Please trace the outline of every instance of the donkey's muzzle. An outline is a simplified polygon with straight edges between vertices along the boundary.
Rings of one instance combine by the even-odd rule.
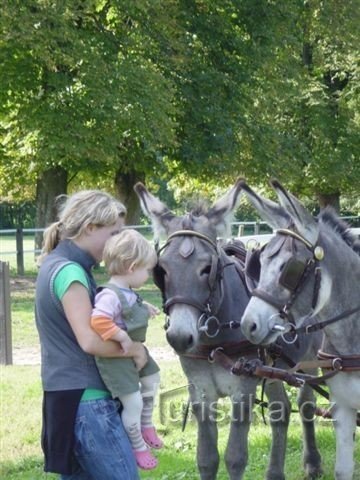
[[[183,335],[173,334],[169,329],[166,333],[166,337],[168,342],[175,351],[179,354],[185,353],[190,350],[193,346],[194,344],[194,340],[193,335],[189,334],[187,335]]]

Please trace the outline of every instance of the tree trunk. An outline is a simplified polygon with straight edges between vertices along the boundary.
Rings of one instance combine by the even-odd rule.
[[[55,201],[56,197],[67,192],[67,186],[68,172],[61,167],[54,167],[42,173],[38,178],[36,188],[36,228],[42,228],[46,227],[51,223],[56,220],[56,210]],[[35,249],[41,249],[43,233],[37,233],[35,236]]]
[[[330,206],[334,208],[339,214],[340,210],[340,195],[339,191],[334,193],[328,194],[321,193],[317,193],[317,196],[320,208],[322,209],[328,206]]]
[[[137,196],[133,188],[135,184],[139,181],[144,181],[145,176],[140,173],[132,171],[124,173],[122,170],[118,170],[115,175],[115,179],[114,181],[117,194],[120,200],[123,202],[127,209],[127,213],[126,220],[127,225],[135,225],[139,224],[141,214],[141,210],[139,201]]]

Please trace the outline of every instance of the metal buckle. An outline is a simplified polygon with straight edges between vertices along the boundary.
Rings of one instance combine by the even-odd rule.
[[[333,359],[332,364],[332,369],[334,370],[341,371],[343,369],[342,360],[340,357],[337,357]]]
[[[217,351],[224,351],[223,347],[218,347],[214,349],[209,353],[208,360],[209,363],[212,364],[215,362],[214,355]]]

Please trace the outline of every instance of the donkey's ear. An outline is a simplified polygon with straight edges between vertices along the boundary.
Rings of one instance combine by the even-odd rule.
[[[227,236],[233,212],[239,203],[241,190],[240,185],[241,179],[238,179],[235,184],[224,196],[217,200],[209,210],[207,214],[208,219],[213,223],[217,230],[218,236]]]
[[[256,193],[247,185],[245,181],[241,181],[241,187],[244,192],[251,203],[258,212],[263,220],[267,222],[273,229],[286,228],[290,225],[291,221],[291,217],[287,213],[285,209],[276,203],[270,200],[266,199],[262,197]]]
[[[318,225],[316,221],[309,211],[303,206],[297,198],[285,190],[285,188],[276,180],[272,180],[270,183],[276,192],[281,204],[286,210],[294,223],[297,230],[302,236],[312,244],[315,245],[317,241],[319,233]]]
[[[169,209],[166,205],[148,191],[146,187],[139,181],[134,187],[135,192],[139,198],[141,207],[143,212],[151,221],[153,226],[154,232],[156,237],[159,237],[163,233],[167,233],[169,223],[175,216]]]

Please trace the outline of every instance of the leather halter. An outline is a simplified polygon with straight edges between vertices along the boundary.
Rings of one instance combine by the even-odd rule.
[[[159,248],[157,252],[159,257],[159,255],[170,243],[173,238],[181,236],[190,236],[199,238],[207,242],[218,252],[218,248],[216,243],[211,239],[207,236],[196,231],[192,230],[178,230],[171,234],[170,234],[165,243],[161,248]]]
[[[312,244],[299,234],[289,229],[280,229],[275,232],[277,233],[288,236],[300,241],[312,252],[312,256],[307,261],[303,263],[303,270],[296,284],[292,290],[289,300],[285,303],[282,302],[275,298],[264,290],[256,287],[252,292],[252,296],[257,297],[276,308],[279,312],[279,316],[284,319],[288,319],[292,332],[296,334],[295,320],[291,312],[291,308],[295,301],[298,295],[305,285],[307,279],[313,270],[315,274],[315,281],[312,302],[312,311],[315,309],[317,302],[320,289],[321,275],[321,270],[317,263],[323,258],[323,251],[321,247],[311,245]],[[288,341],[283,334],[283,338],[286,343],[294,343],[296,340],[296,336],[292,341]]]
[[[176,295],[167,299],[163,291],[163,310],[167,315],[171,306],[177,304],[184,304],[192,306],[210,318],[216,318],[211,305],[211,300],[216,284],[216,278],[219,274],[219,265],[220,253],[217,244],[207,236],[194,230],[185,229],[176,231],[169,236],[163,246],[157,250],[158,257],[162,251],[168,247],[173,239],[177,237],[195,237],[209,244],[215,251],[216,255],[213,259],[210,275],[209,284],[210,290],[208,300],[202,304],[193,298],[180,295]],[[219,309],[223,296],[222,283],[220,280],[220,296]]]
[[[276,232],[278,233],[290,236],[302,242],[313,254],[313,258],[307,261],[304,273],[290,299],[285,305],[283,305],[266,292],[260,289],[255,289],[251,294],[279,309],[279,313],[282,318],[290,318],[291,333],[295,335],[295,340],[299,333],[307,334],[324,329],[325,327],[341,320],[359,311],[360,311],[360,305],[345,311],[329,319],[319,322],[309,323],[313,316],[313,311],[315,307],[314,300],[317,297],[320,285],[318,280],[315,281],[314,294],[312,305],[312,309],[309,314],[304,317],[301,326],[297,328],[290,312],[290,309],[301,289],[302,289],[309,274],[314,268],[315,264],[323,258],[323,251],[321,247],[314,246],[299,234],[289,229],[281,229]],[[323,380],[331,377],[340,371],[360,371],[360,355],[332,355],[320,350],[318,351],[318,362],[300,362],[297,367],[310,363],[314,366],[332,371],[316,380]],[[320,271],[320,267],[315,267],[315,275]],[[286,339],[283,334],[283,340],[288,343]],[[316,379],[309,379],[309,383],[314,380]]]

